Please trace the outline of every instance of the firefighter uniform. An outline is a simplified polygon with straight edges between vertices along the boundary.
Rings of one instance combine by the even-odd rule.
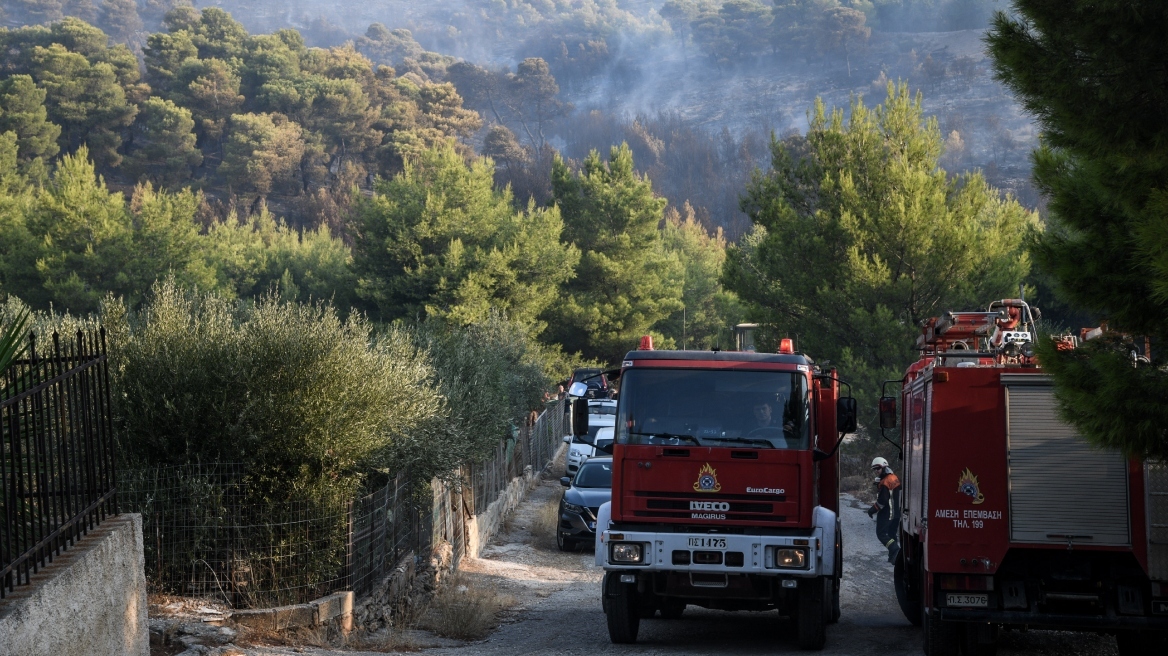
[[[888,550],[888,562],[893,563],[900,550],[900,546],[897,541],[898,527],[901,516],[900,491],[901,485],[899,479],[892,471],[890,467],[885,466],[880,473],[876,483],[878,488],[877,500],[868,511],[869,516],[875,516],[877,537]]]

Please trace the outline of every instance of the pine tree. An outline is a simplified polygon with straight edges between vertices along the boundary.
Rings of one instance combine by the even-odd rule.
[[[1152,337],[1152,363],[1134,368],[1131,351],[1142,351],[1142,338],[1126,344],[1122,337],[1092,342],[1075,352],[1059,352],[1048,344],[1041,350],[1042,363],[1052,371],[1064,416],[1075,424],[1085,437],[1099,444],[1121,448],[1132,455],[1168,458],[1168,375],[1166,371],[1168,338],[1168,67],[1168,12],[1159,0],[1045,2],[1040,0],[1017,0],[1013,15],[998,14],[987,39],[999,78],[1013,90],[1043,128],[1043,146],[1035,154],[1034,180],[1049,199],[1049,228],[1033,244],[1034,259],[1073,305],[1106,318],[1119,332]]]
[[[770,337],[798,337],[800,349],[838,364],[861,393],[874,394],[881,381],[898,377],[915,356],[913,345],[920,321],[945,311],[981,306],[988,300],[1013,293],[1030,268],[1021,238],[1037,219],[1011,199],[1004,199],[976,173],[951,177],[937,165],[943,142],[935,119],[924,119],[920,96],[912,97],[906,86],[889,86],[886,102],[873,108],[854,100],[846,123],[842,109],[827,113],[822,103],[817,101],[807,136],[772,144],[772,171],[754,177],[742,205],[756,226],[750,235],[728,251],[724,283],[746,303],[748,316],[762,323]]]
[[[374,198],[358,200],[351,230],[354,237],[354,267],[359,277],[359,293],[378,308],[383,319],[424,316],[440,318],[461,325],[483,322],[493,313],[501,313],[537,334],[544,328],[539,315],[556,300],[562,283],[569,279],[580,254],[562,240],[563,224],[558,210],[528,206],[525,211],[515,211],[510,190],[493,187],[494,165],[489,159],[477,159],[468,166],[450,144],[445,144],[425,151],[400,174],[377,185]]]
[[[12,131],[16,136],[18,147],[17,164],[23,172],[36,171],[33,177],[42,178],[47,171],[47,164],[59,151],[56,141],[62,128],[48,120],[44,102],[46,95],[45,90],[37,88],[31,77],[26,75],[16,75],[0,81],[0,133]]]
[[[189,110],[176,106],[173,102],[153,96],[142,105],[137,119],[133,150],[126,158],[123,165],[128,174],[138,179],[145,179],[162,186],[175,186],[189,179],[192,167],[200,166],[204,157],[196,145],[196,138],[193,131],[194,121]]]
[[[549,338],[569,351],[607,362],[617,362],[658,322],[681,309],[684,273],[676,254],[669,253],[658,229],[667,200],[654,195],[649,179],[636,173],[630,148],[625,144],[612,147],[607,163],[593,150],[576,174],[558,156],[553,165],[553,197],[565,221],[565,235],[582,251],[576,277],[566,284],[563,298],[549,312]]]

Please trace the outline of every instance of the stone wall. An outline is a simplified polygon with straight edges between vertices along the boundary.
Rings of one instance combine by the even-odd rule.
[[[147,601],[141,515],[123,514],[108,519],[34,576],[29,585],[18,588],[0,604],[0,656],[149,656]]]
[[[403,605],[415,603],[418,597],[436,590],[445,574],[451,571],[453,564],[451,544],[444,539],[436,540],[428,559],[420,559],[412,552],[403,557],[392,573],[377,585],[371,594],[357,601],[353,608],[354,629],[365,631],[373,631],[391,625],[393,613],[404,610]],[[499,530],[506,516],[518,506],[538,480],[542,472],[527,467],[523,475],[513,479],[497,498],[486,507],[477,517],[467,511],[451,515],[463,515],[466,550],[465,557],[477,558],[484,547]],[[454,496],[444,484],[435,480],[433,486],[436,495]],[[560,462],[568,445],[561,445],[551,462]],[[444,529],[440,535],[448,534],[449,529]],[[462,504],[450,504],[456,507]]]

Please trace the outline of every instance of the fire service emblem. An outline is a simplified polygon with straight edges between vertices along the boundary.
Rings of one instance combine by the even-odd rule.
[[[716,492],[720,491],[721,487],[716,477],[716,470],[711,467],[709,463],[705,463],[699,471],[698,479],[693,485],[694,490],[700,492]]]
[[[984,502],[984,495],[980,492],[978,480],[968,467],[964,469],[959,480],[958,492],[969,496],[974,499],[972,503],[976,505],[980,504]]]

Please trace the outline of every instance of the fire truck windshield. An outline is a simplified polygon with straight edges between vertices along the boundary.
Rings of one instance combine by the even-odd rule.
[[[682,444],[744,448],[808,449],[810,398],[804,374],[791,372],[690,369],[628,369],[623,375],[617,421],[617,441],[622,444]]]

